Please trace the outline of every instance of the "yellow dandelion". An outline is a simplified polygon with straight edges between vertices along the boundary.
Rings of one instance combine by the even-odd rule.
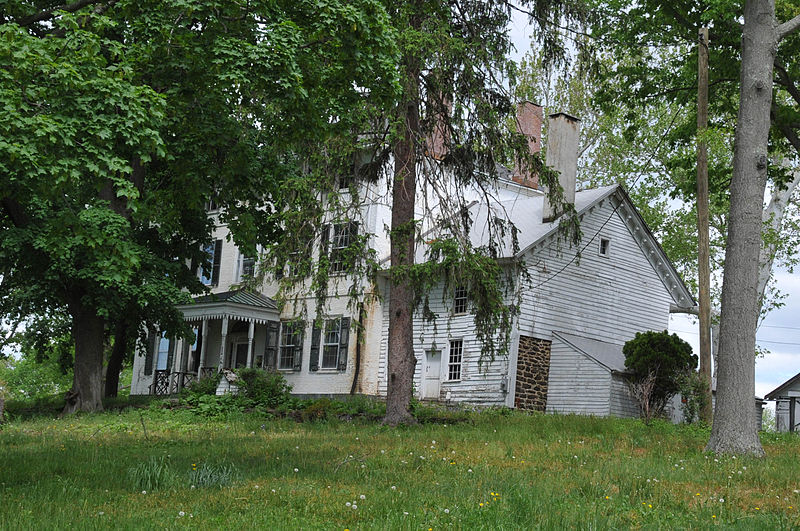
[[[479,504],[480,507],[483,507],[484,505],[483,501],[482,503],[481,501]]]
[[[760,510],[760,508],[759,507],[755,507],[755,510]]]
[[[648,508],[652,508],[652,505],[650,504],[648,504]]]
[[[611,498],[609,496],[605,496],[605,500],[606,498],[607,500]]]
[[[716,518],[716,515],[712,515],[712,518]]]

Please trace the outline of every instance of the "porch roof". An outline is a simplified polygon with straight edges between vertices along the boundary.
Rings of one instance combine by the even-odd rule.
[[[279,309],[274,300],[261,294],[240,290],[234,290],[206,295],[194,298],[192,304],[176,306],[182,312],[186,321],[199,321],[205,319],[220,319],[226,317],[233,319],[262,324],[268,321],[279,319]]]

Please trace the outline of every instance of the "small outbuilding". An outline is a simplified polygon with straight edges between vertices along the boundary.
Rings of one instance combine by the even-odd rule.
[[[774,400],[776,404],[775,417],[776,415],[776,428],[778,432],[795,432],[800,424],[800,411],[797,411],[798,398],[800,398],[800,373],[798,373],[765,396],[765,400]]]

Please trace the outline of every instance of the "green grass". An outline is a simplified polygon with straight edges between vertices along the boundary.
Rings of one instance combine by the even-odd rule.
[[[790,435],[764,434],[765,460],[719,458],[703,453],[708,431],[656,422],[648,427],[637,421],[563,416],[486,413],[473,415],[472,421],[391,429],[369,422],[268,420],[255,414],[235,414],[223,419],[200,417],[187,410],[164,410],[153,407],[57,420],[50,419],[16,420],[0,428],[0,529],[123,529],[178,528],[281,529],[473,529],[706,528],[717,526],[745,529],[786,529],[800,526],[797,509],[800,499],[799,439]]]

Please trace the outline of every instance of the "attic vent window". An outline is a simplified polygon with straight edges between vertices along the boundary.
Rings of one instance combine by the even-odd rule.
[[[606,238],[601,238],[599,244],[599,255],[605,257],[609,256],[609,254],[610,240]]]

